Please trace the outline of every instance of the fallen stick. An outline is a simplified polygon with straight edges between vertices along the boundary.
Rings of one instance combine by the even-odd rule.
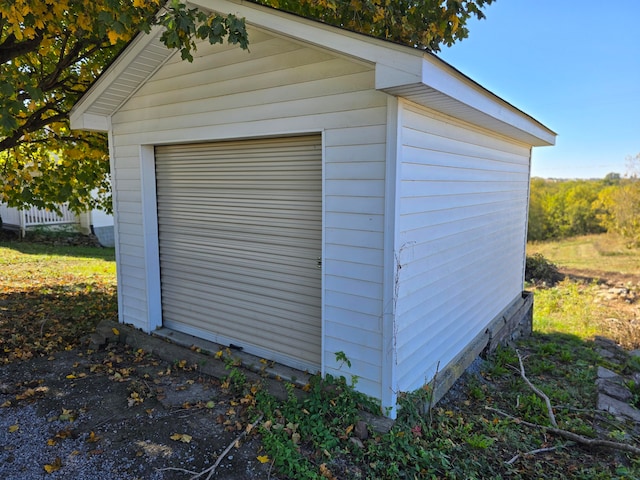
[[[564,445],[543,448],[532,450],[528,452],[522,454],[518,454],[505,463],[508,465],[510,465],[514,463],[522,456],[531,455],[536,455],[534,454],[549,452],[554,451],[558,449],[565,448],[566,444]]]
[[[492,411],[523,425],[544,430],[585,446],[592,447],[604,447],[628,452],[636,455],[640,455],[640,448],[624,443],[598,439],[591,439],[575,433],[555,427],[552,427],[528,422],[519,418],[497,409],[490,407],[485,407],[486,410]]]
[[[199,473],[181,468],[173,467],[168,467],[157,470],[160,471],[166,471],[171,470],[191,474],[190,480],[195,480],[208,473],[206,480],[210,480],[221,462],[226,456],[236,443],[240,441],[249,432],[262,420],[264,414],[261,414],[255,421],[243,430],[243,432],[234,439],[218,457],[215,463],[210,467],[200,472]]]
[[[544,400],[547,407],[548,414],[550,422],[554,427],[558,427],[549,397],[547,395],[532,384],[527,377],[525,372],[523,360],[520,352],[516,349],[516,353],[518,357],[520,368],[520,374],[523,379],[527,384],[538,396]]]
[[[199,474],[193,476],[190,480],[194,480],[198,478],[206,473],[209,473],[205,480],[210,480],[212,477],[215,471],[223,459],[233,447],[237,443],[261,421],[263,417],[262,413],[249,427],[245,428],[241,434],[229,444],[225,450],[220,454],[213,466],[210,467]]]

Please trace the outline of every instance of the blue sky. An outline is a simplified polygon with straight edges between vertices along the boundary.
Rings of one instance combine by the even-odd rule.
[[[443,46],[440,57],[491,91],[538,120],[558,134],[556,146],[533,148],[532,176],[563,178],[603,178],[608,172],[627,173],[625,157],[640,154],[640,53],[639,0],[620,0],[613,2],[590,0],[497,0],[485,8],[486,20],[469,22],[470,37],[448,48]]]

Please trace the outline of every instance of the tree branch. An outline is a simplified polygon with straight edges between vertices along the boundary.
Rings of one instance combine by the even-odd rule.
[[[14,34],[9,35],[1,45],[0,43],[0,65],[7,63],[15,58],[37,50],[43,39],[42,35],[39,31],[36,36],[30,39],[18,42]]]
[[[558,427],[553,411],[549,397],[543,392],[533,385],[526,376],[522,357],[519,351],[516,349],[516,353],[518,357],[520,368],[520,374],[523,379],[527,384],[538,396],[544,400],[547,407],[548,415],[551,423],[554,427]]]
[[[564,444],[566,445],[562,445],[531,450],[531,451],[522,454],[522,455],[532,455],[540,453],[551,452],[565,447],[569,444]],[[517,461],[521,456],[520,454],[517,454],[508,461],[504,463],[508,464],[506,465],[511,465]]]
[[[33,132],[53,123],[67,119],[67,113],[58,113],[55,115],[49,117],[43,118],[41,114],[49,108],[46,109],[41,109],[29,117],[23,125],[14,130],[13,134],[0,140],[0,152],[14,147],[21,143],[20,140],[25,133]]]
[[[523,425],[534,428],[541,429],[588,447],[604,447],[628,452],[636,455],[640,455],[640,448],[634,446],[629,444],[599,439],[591,439],[575,433],[563,429],[541,425],[529,422],[508,414],[500,410],[490,407],[485,407],[486,410],[492,411]]]
[[[157,471],[162,471],[173,470],[193,474],[190,480],[195,480],[207,474],[206,480],[210,480],[221,462],[233,447],[238,442],[252,430],[263,418],[263,414],[261,414],[254,422],[245,428],[241,434],[233,440],[219,456],[214,464],[206,469],[198,473],[175,467],[170,467],[159,469]]]

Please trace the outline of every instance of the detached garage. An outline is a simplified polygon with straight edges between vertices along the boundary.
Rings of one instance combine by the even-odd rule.
[[[137,37],[72,110],[72,128],[109,132],[114,201],[120,320],[149,332],[162,328],[187,333],[303,370],[358,376],[358,389],[377,398],[393,415],[398,392],[418,389],[438,373],[438,396],[476,355],[515,330],[529,328],[532,300],[523,290],[531,147],[555,144],[555,133],[429,53],[364,36],[248,3],[225,0],[195,0],[194,6],[246,18],[251,43],[249,52],[228,45],[200,45],[192,64],[160,44],[161,29]],[[335,359],[340,351],[350,360],[350,368]]]

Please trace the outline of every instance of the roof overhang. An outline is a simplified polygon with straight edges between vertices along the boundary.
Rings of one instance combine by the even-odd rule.
[[[336,52],[375,65],[376,88],[389,94],[405,98],[418,104],[533,146],[554,145],[555,133],[531,117],[481,86],[436,56],[427,52],[359,34],[242,0],[191,0],[191,4],[200,8],[225,14],[232,13],[245,19],[248,26]],[[136,37],[74,107],[71,112],[71,127],[76,129],[108,131],[110,117],[177,51],[168,49],[160,42],[161,28],[155,26],[149,34],[141,34]]]

